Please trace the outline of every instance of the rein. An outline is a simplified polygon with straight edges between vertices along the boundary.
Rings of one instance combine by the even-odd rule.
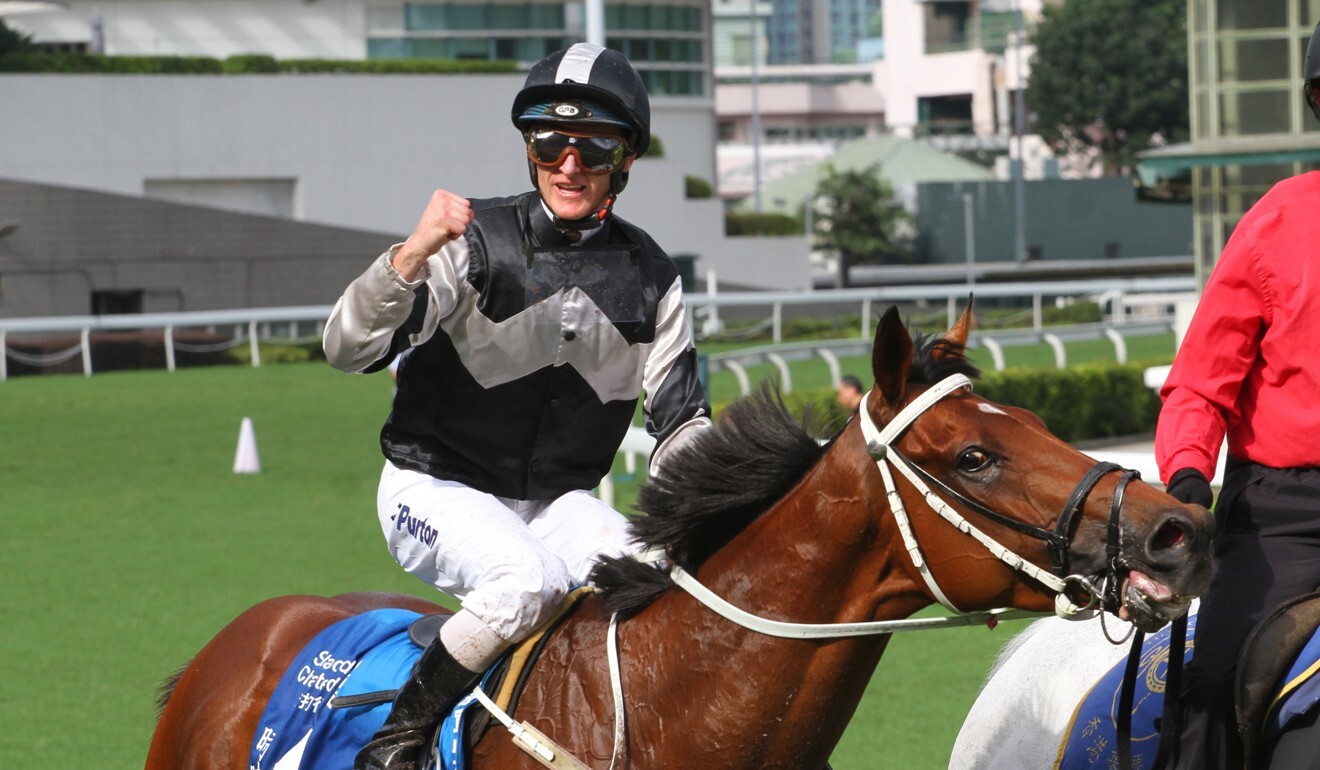
[[[983,624],[993,627],[1001,620],[1037,617],[1043,613],[1008,608],[974,613],[962,612],[947,599],[927,567],[889,467],[896,467],[923,496],[927,504],[953,526],[983,544],[995,557],[1055,591],[1056,614],[1069,619],[1087,618],[1096,605],[1118,600],[1117,560],[1120,549],[1120,514],[1126,485],[1140,474],[1111,463],[1098,463],[1087,472],[1067,500],[1053,532],[1009,518],[957,492],[904,457],[894,445],[914,420],[950,393],[972,388],[970,378],[956,373],[914,398],[883,430],[876,427],[868,415],[865,395],[857,415],[867,446],[881,474],[889,503],[911,559],[938,602],[955,614],[951,617],[911,618],[886,621],[811,624],[773,620],[745,611],[716,594],[676,563],[669,563],[668,574],[673,582],[718,615],[749,630],[774,637],[798,639],[830,639]],[[1067,574],[1070,532],[1087,496],[1103,476],[1115,470],[1122,471],[1113,499],[1107,531],[1106,576],[1099,591],[1086,576]],[[971,524],[931,489],[932,485],[977,513],[1021,533],[1043,540],[1048,547],[1055,574],[1049,574]],[[609,770],[613,770],[626,755],[626,721],[617,642],[617,613],[612,614],[606,643],[615,714],[614,746]],[[662,546],[636,554],[638,561],[660,563],[669,557]],[[1066,595],[1071,587],[1085,592],[1088,601],[1080,606]]]
[[[929,475],[897,451],[894,444],[918,417],[947,395],[972,387],[970,378],[957,373],[932,386],[904,407],[888,425],[879,429],[868,416],[865,395],[857,416],[869,451],[880,472],[888,500],[909,557],[937,601],[956,616],[847,623],[806,624],[772,620],[744,611],[712,592],[678,564],[669,565],[670,579],[708,608],[738,625],[764,634],[785,638],[814,639],[849,637],[985,623],[992,627],[1000,620],[1037,616],[1042,613],[1005,609],[970,614],[959,609],[946,597],[928,568],[890,469],[895,468],[921,493],[927,505],[957,529],[979,541],[996,558],[1055,592],[1055,614],[1072,620],[1090,616],[1100,604],[1118,601],[1117,559],[1120,548],[1119,518],[1126,484],[1139,473],[1110,463],[1099,463],[1088,471],[1069,497],[1052,532],[1013,520],[969,499]],[[1103,476],[1114,471],[1122,471],[1111,508],[1107,538],[1105,578],[1099,590],[1086,575],[1067,574],[1071,528],[1088,495]],[[1046,572],[969,522],[931,489],[932,484],[943,493],[996,522],[1046,542],[1055,572]],[[654,549],[638,556],[643,561],[663,561],[664,549]],[[1081,605],[1069,595],[1074,590],[1086,599]]]

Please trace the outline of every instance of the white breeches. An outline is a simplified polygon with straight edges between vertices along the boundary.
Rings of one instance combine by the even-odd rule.
[[[378,513],[389,550],[405,570],[454,598],[505,642],[517,642],[550,617],[571,588],[584,585],[597,555],[619,555],[633,550],[625,517],[588,492],[574,490],[555,499],[523,501],[500,498],[459,484],[385,463],[378,492]]]

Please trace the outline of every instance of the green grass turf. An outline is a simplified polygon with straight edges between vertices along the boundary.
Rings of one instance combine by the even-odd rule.
[[[0,645],[6,677],[0,696],[0,769],[53,768],[104,770],[142,767],[152,730],[156,687],[241,610],[275,594],[394,590],[435,598],[430,589],[401,571],[384,549],[373,508],[381,459],[375,438],[391,397],[387,376],[348,376],[314,363],[271,366],[15,378],[0,384],[0,512],[1,613],[5,619]],[[997,649],[1010,638],[1011,627],[902,634],[893,641],[833,760],[835,769],[944,767],[955,734]],[[262,467],[258,475],[231,473],[239,426],[244,416],[253,418]],[[626,483],[619,490],[620,507],[627,507],[635,491]],[[808,388],[805,363],[794,385]]]

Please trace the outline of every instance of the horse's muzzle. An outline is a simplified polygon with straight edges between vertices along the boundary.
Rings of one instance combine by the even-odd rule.
[[[1212,572],[1210,543],[1215,524],[1209,512],[1198,506],[1181,506],[1165,512],[1154,527],[1142,534],[1125,527],[1123,548],[1119,563],[1120,569],[1124,571],[1119,616],[1147,632],[1153,631],[1186,612],[1192,599],[1208,589]]]

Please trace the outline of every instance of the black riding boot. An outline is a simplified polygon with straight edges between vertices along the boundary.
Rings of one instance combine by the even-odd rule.
[[[360,751],[355,759],[354,770],[417,770],[424,749],[434,730],[462,696],[474,685],[479,676],[457,663],[437,637],[425,650],[410,675],[395,697],[391,711],[382,727]]]

